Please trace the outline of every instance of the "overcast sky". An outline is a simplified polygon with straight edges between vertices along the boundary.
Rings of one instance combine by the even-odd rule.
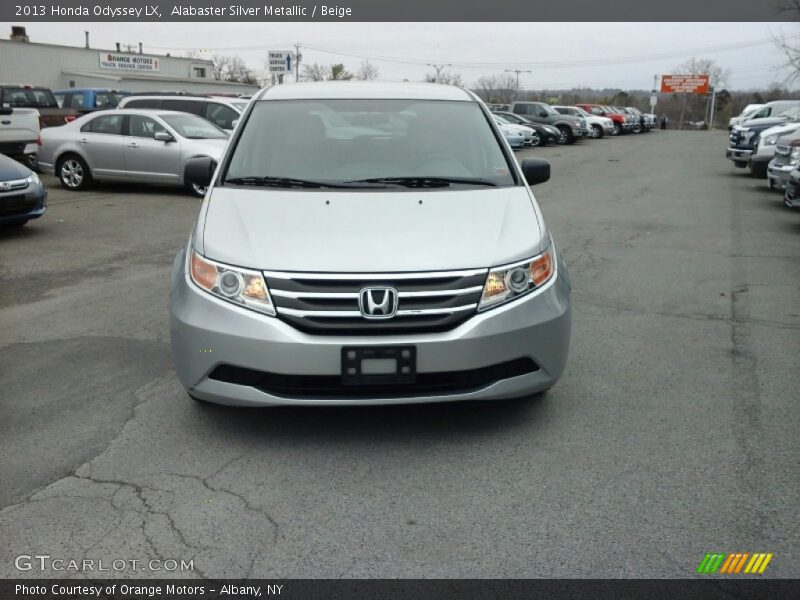
[[[800,27],[790,23],[386,23],[263,23],[14,23],[25,26],[32,42],[52,43],[83,46],[84,30],[90,30],[92,48],[110,49],[116,42],[138,46],[143,41],[145,52],[180,55],[191,49],[204,51],[206,57],[216,53],[238,54],[262,77],[267,49],[290,49],[296,43],[303,44],[303,62],[344,63],[349,70],[355,70],[366,56],[379,70],[381,80],[421,80],[431,69],[426,63],[452,63],[448,69],[460,74],[466,84],[471,85],[481,76],[498,73],[506,69],[530,69],[534,72],[520,74],[520,86],[533,89],[585,87],[635,89],[651,88],[654,74],[668,73],[693,56],[713,59],[730,72],[728,87],[734,89],[762,88],[784,79],[787,73],[781,70],[782,57],[770,40],[771,35],[782,33],[800,38]],[[11,24],[0,24],[0,38],[9,37]]]

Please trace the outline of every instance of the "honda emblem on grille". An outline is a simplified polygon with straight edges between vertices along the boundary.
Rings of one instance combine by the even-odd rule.
[[[396,289],[387,287],[363,288],[359,295],[359,306],[362,316],[368,319],[387,319],[392,317],[396,314],[398,306],[398,293]]]
[[[10,183],[6,182],[0,182],[0,191],[8,191],[10,188]]]

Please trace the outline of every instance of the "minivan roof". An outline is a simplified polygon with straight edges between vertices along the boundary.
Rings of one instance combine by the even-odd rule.
[[[260,100],[337,99],[404,99],[476,101],[474,97],[463,88],[435,83],[413,83],[409,82],[395,83],[352,81],[328,81],[326,82],[306,82],[277,85],[264,90],[256,97]]]

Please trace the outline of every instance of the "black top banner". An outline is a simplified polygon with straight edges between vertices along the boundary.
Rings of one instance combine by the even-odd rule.
[[[154,0],[95,1],[89,0],[3,0],[0,4],[0,21],[90,22],[95,21],[137,21],[156,22],[203,21],[216,22],[225,21],[410,22],[646,22],[664,21],[727,22],[767,22],[796,20],[800,12],[791,0],[614,0],[607,2],[592,0],[536,0],[524,2],[517,0],[342,0],[325,3],[308,0],[273,4],[266,0],[191,0],[165,3]]]

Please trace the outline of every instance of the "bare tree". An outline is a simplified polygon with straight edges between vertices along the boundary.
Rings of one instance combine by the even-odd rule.
[[[329,78],[330,74],[330,69],[317,63],[303,64],[303,73],[302,77],[304,80],[315,81],[323,81]]]
[[[331,65],[329,72],[329,80],[349,80],[353,78],[353,74],[349,73],[345,68],[345,66],[341,63]]]
[[[496,87],[496,76],[481,76],[476,82],[477,93],[486,103],[493,103]]]
[[[356,75],[356,78],[360,80],[373,80],[377,79],[379,75],[378,68],[376,67],[367,60],[362,62]]]
[[[710,59],[698,59],[694,57],[675,68],[675,74],[692,75],[709,75],[709,88],[712,89],[725,85],[730,75],[729,71],[725,70],[718,66],[714,60]],[[681,93],[682,100],[679,120],[678,129],[682,129],[685,115],[694,94],[686,93]]]
[[[518,89],[517,77],[509,73],[502,73],[496,76],[495,75],[496,80],[497,96],[500,104],[511,104],[515,99]]]
[[[257,79],[253,71],[249,68],[241,57],[237,55],[231,56],[217,54],[211,57],[213,78],[218,80],[232,82],[251,84],[258,84]]]
[[[461,74],[453,73],[443,70],[440,72],[435,74],[431,73],[425,75],[424,81],[428,82],[448,84],[449,85],[462,86],[463,84]]]

